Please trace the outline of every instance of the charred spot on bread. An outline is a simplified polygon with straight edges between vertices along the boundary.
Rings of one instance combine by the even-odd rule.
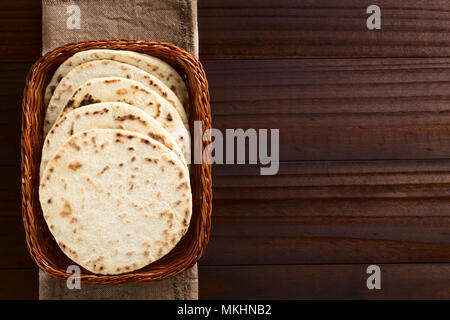
[[[92,104],[101,102],[100,100],[96,99],[89,93],[87,93],[83,98],[79,105],[79,107]]]

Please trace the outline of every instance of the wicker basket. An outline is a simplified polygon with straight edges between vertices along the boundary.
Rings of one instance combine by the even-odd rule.
[[[39,59],[30,69],[25,84],[22,115],[21,155],[22,195],[22,211],[28,249],[38,267],[52,277],[65,280],[70,275],[65,272],[68,266],[74,264],[60,249],[47,227],[40,205],[38,196],[39,178],[39,167],[43,140],[42,133],[45,113],[44,98],[44,91],[57,67],[68,58],[78,52],[91,49],[104,49],[129,50],[148,54],[160,58],[174,67],[186,81],[190,99],[190,117],[191,131],[195,120],[203,121],[203,131],[211,127],[211,119],[208,86],[203,68],[199,61],[182,49],[168,43],[124,40],[105,40],[101,41],[91,41],[65,45],[54,50]],[[161,259],[137,271],[119,275],[96,275],[82,268],[81,282],[85,284],[114,284],[160,280],[176,276],[192,266],[200,259],[208,242],[211,223],[211,209],[212,191],[211,168],[207,163],[191,164],[191,184],[193,196],[193,211],[190,225],[186,234],[172,251]],[[210,141],[202,141],[203,149]]]

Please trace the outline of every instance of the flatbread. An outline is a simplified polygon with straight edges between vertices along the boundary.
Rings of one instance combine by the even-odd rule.
[[[161,258],[173,249],[188,229],[192,211],[192,199],[188,171],[176,155],[166,147],[145,135],[129,131],[112,129],[93,129],[73,135],[56,153],[48,164],[40,184],[39,192],[41,205],[46,222],[57,243],[65,254],[76,263],[90,271],[99,274],[118,274],[139,269]]]
[[[179,158],[185,163],[183,154],[177,144],[166,130],[155,120],[142,110],[127,104],[119,102],[109,102],[89,105],[74,110],[66,114],[56,122],[44,141],[40,169],[40,177],[48,163],[54,154],[64,143],[68,139],[74,134],[91,129],[122,129],[141,133],[149,136],[161,143],[176,153]]]
[[[155,92],[165,99],[175,107],[184,123],[187,124],[187,114],[180,101],[174,93],[163,83],[154,76],[140,69],[130,65],[110,60],[96,60],[79,65],[71,70],[61,81],[56,88],[51,98],[46,111],[46,115],[44,125],[44,135],[46,135],[56,120],[60,112],[66,103],[69,97],[74,93],[77,88],[87,81],[95,78],[104,77],[121,77],[136,80]]]
[[[118,77],[111,77],[107,78],[98,78],[88,81],[79,87],[68,100],[59,117],[63,117],[67,112],[88,104],[113,101],[118,102],[124,102],[141,109],[161,124],[162,127],[168,131],[182,151],[187,163],[190,163],[190,134],[179,115],[172,105],[151,90],[150,90],[139,82]]]
[[[58,68],[55,73],[46,89],[45,96],[45,104],[48,104],[54,91],[62,79],[74,68],[84,63],[95,60],[112,60],[132,65],[153,75],[160,80],[175,93],[184,106],[188,106],[188,92],[185,84],[183,80],[176,70],[167,63],[155,57],[131,51],[102,49],[94,49],[77,53],[68,59],[62,64]]]

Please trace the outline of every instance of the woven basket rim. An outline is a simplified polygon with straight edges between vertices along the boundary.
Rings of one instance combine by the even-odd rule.
[[[203,124],[203,130],[211,128],[211,116],[208,85],[203,67],[197,59],[183,49],[169,43],[161,42],[134,40],[100,40],[96,41],[85,41],[67,44],[50,51],[38,59],[32,66],[26,78],[22,108],[21,165],[22,187],[22,215],[24,224],[27,246],[33,260],[40,269],[52,277],[63,280],[67,279],[70,275],[48,256],[39,239],[42,234],[42,221],[40,205],[36,205],[36,174],[36,164],[40,157],[40,150],[35,150],[42,147],[42,136],[41,131],[36,128],[40,121],[39,114],[42,114],[44,90],[49,80],[49,75],[44,72],[51,68],[55,69],[62,61],[77,52],[92,49],[128,50],[152,54],[172,65],[183,77],[188,88],[190,99],[191,116],[189,120],[190,124],[195,120],[201,120]],[[193,203],[198,224],[193,225],[193,218],[185,238],[189,237],[189,252],[179,253],[175,250],[178,246],[167,255],[171,260],[167,265],[159,265],[159,260],[141,269],[128,273],[116,275],[100,275],[86,272],[80,276],[82,284],[114,284],[160,280],[173,277],[192,267],[202,256],[209,239],[211,224],[212,200],[212,190],[211,167],[207,159],[203,159],[202,164],[192,165],[191,174],[191,184],[193,193]],[[203,148],[211,141],[207,139],[201,143]],[[172,259],[171,256],[180,254],[180,260]],[[196,236],[195,241],[190,237],[193,231]],[[194,197],[199,192],[198,200]]]

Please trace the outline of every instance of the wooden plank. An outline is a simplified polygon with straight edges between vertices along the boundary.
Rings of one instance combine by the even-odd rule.
[[[260,171],[261,165],[213,165],[213,173],[215,180],[215,187],[219,188],[230,187],[250,187],[265,186],[269,187],[294,186],[312,187],[317,186],[343,186],[362,185],[366,186],[399,185],[411,184],[424,185],[446,184],[450,183],[450,160],[443,159],[439,160],[408,160],[356,161],[306,161],[284,162],[279,163],[279,170],[276,175],[261,175]]]
[[[235,212],[236,220],[228,218],[229,212],[224,207],[218,222],[214,224],[213,236],[209,250],[202,263],[207,264],[230,263],[310,263],[328,261],[336,263],[348,262],[395,261],[447,261],[448,257],[446,234],[448,223],[446,219],[427,219],[428,224],[421,224],[422,219],[403,218],[397,221],[372,219],[339,220],[324,217],[320,220],[297,219],[300,210],[295,210],[295,204],[304,201],[314,202],[314,198],[333,198],[330,203],[336,205],[327,211],[336,214],[342,211],[340,205],[352,197],[375,206],[359,214],[380,215],[380,202],[374,202],[373,197],[385,199],[395,213],[400,206],[404,216],[412,211],[402,205],[414,207],[418,203],[423,205],[410,215],[420,216],[435,215],[435,211],[426,211],[431,207],[438,211],[437,215],[446,215],[448,191],[446,161],[426,162],[387,162],[312,163],[296,163],[283,167],[279,177],[259,177],[248,171],[224,171],[215,176],[215,205],[234,199],[240,199],[241,208],[252,208],[248,215],[256,219],[243,219]],[[318,73],[323,80],[308,76],[309,85],[295,79],[294,86],[305,87],[303,93],[308,93],[314,87],[324,83],[328,93],[333,93],[330,100],[321,105],[315,104],[320,95],[310,97],[299,104],[295,95],[293,104],[282,104],[280,109],[273,108],[277,94],[261,95],[266,104],[261,104],[256,98],[241,103],[214,109],[214,116],[225,129],[229,123],[244,127],[250,123],[263,127],[268,123],[284,123],[289,129],[298,123],[312,127],[311,132],[317,129],[312,121],[302,122],[297,120],[302,116],[309,117],[326,129],[331,125],[346,125],[335,121],[337,115],[346,115],[349,122],[364,126],[383,127],[385,121],[395,129],[398,124],[408,123],[413,130],[424,128],[424,132],[435,130],[434,124],[442,125],[446,123],[447,103],[445,84],[448,80],[443,65],[448,62],[435,63],[424,62],[426,70],[415,70],[412,79],[405,75],[407,89],[402,88],[402,75],[409,64],[361,65],[356,70],[344,65],[337,65],[337,60],[331,62],[332,72],[327,71],[330,66],[312,66],[310,73]],[[26,265],[27,256],[20,228],[20,219],[4,218],[2,234],[9,241],[15,239],[9,247],[1,247],[6,256],[13,256],[3,267]],[[352,72],[354,83],[349,82],[347,86],[366,85],[382,86],[381,90],[388,93],[381,103],[375,101],[377,97],[361,86],[358,91],[364,96],[345,100],[344,92],[335,83],[344,72]],[[287,219],[273,219],[274,211],[265,213],[267,220],[259,218],[257,208],[249,207],[255,199],[267,198],[268,193],[271,206],[291,200]],[[6,120],[2,126],[10,136],[5,144],[4,164],[17,163],[16,123]],[[255,98],[261,89],[253,90],[252,86],[257,86],[256,64],[253,68],[255,79],[247,78],[249,86],[241,85]],[[369,72],[385,73],[391,68],[383,83],[372,83]],[[232,230],[244,232],[235,226],[248,225],[249,234],[237,235],[228,232]],[[4,183],[5,198],[16,197],[14,189]],[[18,85],[5,91],[7,97],[19,96]],[[271,223],[281,233],[265,236]],[[293,65],[287,65],[285,70],[277,75],[280,82]],[[222,78],[227,81],[236,80],[234,71]],[[6,182],[16,181],[17,173],[12,172]],[[228,248],[242,246],[242,251],[236,254]],[[285,83],[285,94],[295,91]],[[254,248],[265,248],[268,252],[255,252]],[[414,91],[425,92],[424,96],[414,96]],[[334,115],[328,108],[339,105]],[[269,81],[265,86],[269,88],[277,85]],[[422,87],[421,79],[427,79],[427,85]],[[6,104],[5,108],[18,104],[17,99],[14,104]],[[309,215],[318,214],[311,208]],[[360,253],[362,247],[367,248],[367,252]],[[15,256],[10,251],[23,252]],[[274,74],[275,66],[267,72]],[[410,232],[421,236],[410,237]],[[428,142],[434,142],[431,134]],[[284,153],[289,161],[290,153]],[[352,207],[353,214],[359,209]],[[381,215],[390,216],[383,210]],[[295,119],[291,119],[293,115],[300,115]],[[441,157],[439,153],[430,157]],[[236,94],[230,98],[240,97]]]
[[[214,126],[223,131],[227,128],[274,128],[275,123],[280,130],[280,157],[281,161],[305,160],[396,159],[419,159],[450,158],[450,151],[446,146],[450,142],[449,117],[447,85],[450,78],[447,70],[450,59],[376,59],[369,62],[358,60],[322,60],[209,62],[205,64],[211,87]],[[19,135],[17,123],[20,112],[18,108],[22,94],[18,89],[12,90],[4,88],[1,94],[11,118],[0,123],[0,131],[4,137],[1,161],[2,165],[18,163],[18,148],[17,139]],[[28,65],[9,66],[16,88],[21,88]]]
[[[25,78],[31,65],[28,63],[0,63],[0,81],[1,85],[0,92],[0,98],[2,102],[0,110],[5,115],[0,118],[0,133],[2,138],[0,141],[0,166],[17,166],[20,162],[20,126],[22,106],[22,102]]]
[[[310,199],[300,200],[268,200],[258,205],[251,201],[239,200],[230,208],[228,200],[214,202],[212,238],[203,262],[207,264],[292,263],[356,263],[372,261],[385,262],[448,261],[450,256],[448,211],[449,199],[389,199],[385,201],[352,199],[336,200],[330,199],[314,201]],[[0,220],[0,239],[4,238],[0,247],[0,253],[10,258],[1,260],[0,267],[20,267],[32,265],[25,243],[20,210],[4,211]],[[385,217],[380,220],[377,216]],[[296,206],[299,202],[303,206]],[[417,203],[422,206],[416,208]],[[324,209],[319,212],[318,207]]]
[[[25,233],[22,222],[22,218],[19,211],[16,216],[9,216],[2,214],[0,217],[0,255],[7,258],[0,260],[0,269],[7,268],[27,268],[35,266],[30,257],[27,247],[25,237]]]
[[[382,272],[381,281],[381,290],[368,290],[366,286],[366,269],[368,265],[294,265],[288,266],[276,265],[254,266],[199,266],[199,289],[200,299],[450,299],[449,285],[450,268],[448,264],[389,264],[380,266]],[[0,269],[0,299],[38,299],[38,273],[36,269]]]
[[[296,265],[286,266],[278,265],[256,266],[199,266],[199,287],[200,299],[450,299],[450,264],[390,264],[381,266],[381,290],[368,290],[366,286],[367,275],[366,270],[368,265],[312,265],[308,266]]]
[[[328,114],[335,112],[355,114],[371,112],[384,114],[404,112],[413,112],[448,111],[445,103],[448,96],[445,87],[450,78],[448,70],[450,58],[402,58],[386,59],[306,59],[284,60],[232,60],[202,61],[207,73],[214,104],[213,112],[217,115],[292,114]]]
[[[276,265],[254,266],[199,266],[199,289],[200,299],[450,299],[450,293],[450,266],[446,264],[388,264],[380,266],[382,272],[381,283],[382,290],[368,290],[366,286],[366,269],[368,265],[294,265],[288,266]],[[38,299],[38,273],[36,269],[0,269],[0,299]]]
[[[2,85],[0,91],[0,98],[2,102],[1,111],[6,115],[0,118],[0,125],[9,124],[15,124],[20,123],[21,119],[22,100],[26,76],[31,66],[29,63],[0,63],[0,82]]]
[[[214,216],[210,242],[201,261],[202,265],[239,265],[262,264],[314,264],[337,263],[400,263],[423,262],[450,262],[450,217],[322,217],[258,217],[255,211],[251,217]],[[33,266],[26,247],[23,228],[19,217],[15,218],[0,217],[0,254],[9,258],[0,260],[0,268],[20,268]]]
[[[348,60],[330,59],[282,61],[212,61],[205,63],[211,88],[213,120],[213,126],[223,131],[228,128],[280,128],[280,161],[317,160],[420,159],[449,158],[450,126],[449,96],[447,90],[450,79],[448,68],[450,58],[435,59],[394,59]],[[0,133],[4,138],[0,143],[1,150],[0,165],[18,164],[18,132],[19,107],[24,78],[29,64],[8,65],[11,84],[0,90],[8,116],[0,121]]]
[[[8,167],[20,165],[20,142],[21,132],[20,123],[8,123],[6,124],[0,124],[0,134],[2,138],[0,142],[0,166],[4,166]]]
[[[447,160],[432,160],[434,161],[363,162],[283,163],[279,176],[259,176],[252,166],[226,166],[214,171],[214,191],[212,239],[203,262],[208,264],[263,263],[311,263],[366,262],[447,261],[450,256],[448,239],[450,194],[448,177],[446,171],[450,165]],[[0,185],[0,200],[5,205],[0,220],[0,238],[5,237],[0,252],[10,257],[0,267],[20,267],[32,265],[25,244],[20,211],[18,168],[0,167],[2,178]],[[422,198],[417,198],[417,192],[422,192]],[[260,250],[255,248],[264,248],[264,255]],[[241,248],[236,253],[233,248]]]
[[[31,268],[27,269],[0,269],[0,300],[25,300],[38,299],[38,270],[35,268]]]
[[[273,176],[260,176],[258,166],[224,165],[213,167],[213,188],[215,201],[238,200],[246,201],[259,200],[266,201],[327,199],[344,200],[354,199],[363,200],[368,204],[373,199],[398,200],[404,204],[409,203],[413,206],[418,206],[417,210],[422,216],[424,209],[430,205],[435,208],[439,203],[446,207],[450,196],[450,175],[447,168],[450,164],[449,160],[410,160],[408,161],[389,161],[311,162],[280,163],[280,170],[278,174]],[[20,202],[20,182],[17,178],[21,169],[17,166],[10,167],[0,167],[0,172],[3,178],[0,182],[0,201],[9,202]],[[425,204],[425,200],[431,200],[433,204]],[[12,203],[10,208],[17,208]],[[441,211],[438,215],[446,213]]]
[[[381,0],[377,2],[382,11],[382,30],[369,31],[366,26],[366,9],[369,4],[361,0],[346,0],[337,2],[332,0],[309,0],[300,2],[292,0],[250,0],[245,2],[234,0],[229,1],[203,0],[198,2],[200,49],[201,59],[284,58],[313,57],[415,57],[450,56],[450,45],[447,35],[450,27],[449,20],[448,2],[441,0],[415,1]],[[18,0],[12,3],[5,3],[0,12],[0,61],[34,61],[41,55],[41,2],[33,0]]]
[[[269,0],[228,1],[212,0],[199,1],[200,54],[203,59],[291,58],[302,57],[413,57],[450,56],[450,45],[447,35],[450,28],[448,2],[443,0],[415,1],[382,0],[375,2],[381,9],[381,30],[368,30],[366,26],[366,8],[372,3],[360,0],[308,0],[304,1],[286,0],[275,1]]]
[[[42,20],[42,6],[41,1],[31,0],[16,0],[12,2],[3,2],[0,12],[0,61],[33,61],[41,56]]]
[[[213,216],[212,236],[201,263],[205,265],[248,265],[271,264],[327,264],[350,263],[401,263],[424,262],[450,262],[450,218],[438,217],[252,217],[235,217]]]
[[[213,178],[214,200],[225,204],[226,200],[241,200],[253,205],[253,200],[272,201],[276,203],[285,200],[302,201],[296,202],[289,202],[299,204],[303,201],[319,199],[342,201],[337,203],[343,203],[347,200],[353,199],[360,200],[367,204],[375,204],[374,199],[381,199],[386,200],[385,205],[399,200],[402,205],[411,204],[407,207],[416,207],[418,215],[425,215],[424,210],[432,208],[439,211],[436,215],[449,214],[438,210],[439,204],[447,208],[450,192],[450,160],[399,160],[397,161],[348,161],[300,162],[280,163],[280,170],[278,174],[273,176],[259,176],[259,166],[247,165],[214,165],[213,170]],[[0,172],[3,178],[0,182],[0,201],[11,204],[11,208],[18,208],[13,204],[20,201],[20,182],[17,178],[21,169],[17,166],[0,167]],[[230,202],[228,207],[232,209],[234,204]],[[398,206],[398,210],[408,209]]]
[[[442,198],[375,198],[370,199],[352,198],[332,199],[328,198],[304,199],[288,199],[280,197],[280,199],[271,199],[272,194],[271,190],[261,191],[261,196],[253,199],[236,199],[240,198],[229,193],[228,199],[216,199],[216,194],[214,194],[213,207],[213,217],[229,216],[244,217],[265,217],[269,216],[288,217],[309,217],[313,216],[344,217],[407,217],[450,216],[450,199],[446,197]],[[240,190],[236,190],[235,194],[239,194]]]
[[[387,188],[372,188],[344,187],[311,188],[291,187],[273,187],[269,189],[264,187],[252,188],[238,188],[214,189],[214,195],[215,199],[226,200],[249,200],[264,199],[267,194],[270,194],[271,198],[279,200],[284,199],[358,199],[403,198],[427,198],[431,197],[442,198],[448,198],[450,190],[444,186],[440,186],[435,188],[425,185],[421,186],[414,186],[410,187],[400,186],[394,186]]]
[[[448,81],[449,58],[432,59],[340,59],[279,61],[209,61],[205,63],[211,87],[214,125],[220,129],[242,127],[271,128],[276,122],[281,128],[281,160],[285,161],[277,177],[261,177],[253,166],[214,168],[214,218],[211,242],[200,266],[200,293],[203,298],[374,298],[449,298],[448,265],[432,264],[383,265],[383,294],[365,289],[365,265],[341,265],[347,263],[449,262],[450,257],[449,230],[450,172],[448,144],[450,138]],[[273,8],[273,1],[227,2],[226,6],[215,1],[200,1],[200,33],[202,58],[208,59],[334,56],[356,57],[419,56],[450,56],[447,37],[449,12],[444,1],[408,2],[406,7],[393,0],[378,2],[383,11],[383,30],[377,33],[365,31],[365,3],[347,0],[332,3],[328,0],[298,2],[282,1]],[[0,255],[8,258],[0,260],[0,290],[6,298],[37,298],[37,273],[32,264],[26,249],[20,214],[19,171],[19,141],[20,103],[25,75],[30,63],[1,63],[0,68],[2,111],[9,116],[0,118],[1,150],[1,167],[0,199],[3,207],[0,220]],[[40,1],[19,0],[12,4],[6,4],[0,15],[0,61],[32,61],[40,55]],[[331,263],[336,265],[297,265]],[[271,265],[283,263],[291,266]]]
[[[205,63],[212,94],[213,126],[224,132],[228,128],[280,128],[280,161],[318,160],[427,159],[450,158],[447,146],[450,142],[448,81],[450,73],[446,71],[450,58],[440,59],[383,59],[361,60],[354,59],[340,60],[336,59],[248,61],[210,61]]]
[[[278,165],[280,169],[277,175],[271,176],[260,175],[260,165],[214,165],[213,170],[213,183],[215,200],[268,200],[345,199],[376,199],[448,198],[450,194],[448,169],[449,161],[444,160],[407,160],[363,161],[325,161],[283,162]]]
[[[200,299],[450,299],[449,284],[450,265],[442,264],[408,264],[406,265],[380,265],[382,271],[381,290],[367,290],[366,285],[366,269],[368,265],[318,265],[304,266],[300,265],[286,266],[199,266]],[[38,299],[38,274],[36,269],[17,269],[9,270],[1,269],[0,274],[0,299]]]
[[[0,201],[3,203],[9,203],[8,206],[13,209],[17,208],[14,203],[20,204],[21,198],[21,189],[20,171],[20,167],[16,165],[16,166],[7,167],[5,166],[0,166],[0,173],[2,174],[2,178],[0,182]],[[2,210],[2,213],[7,213],[7,210]],[[18,215],[15,212],[14,215]]]

